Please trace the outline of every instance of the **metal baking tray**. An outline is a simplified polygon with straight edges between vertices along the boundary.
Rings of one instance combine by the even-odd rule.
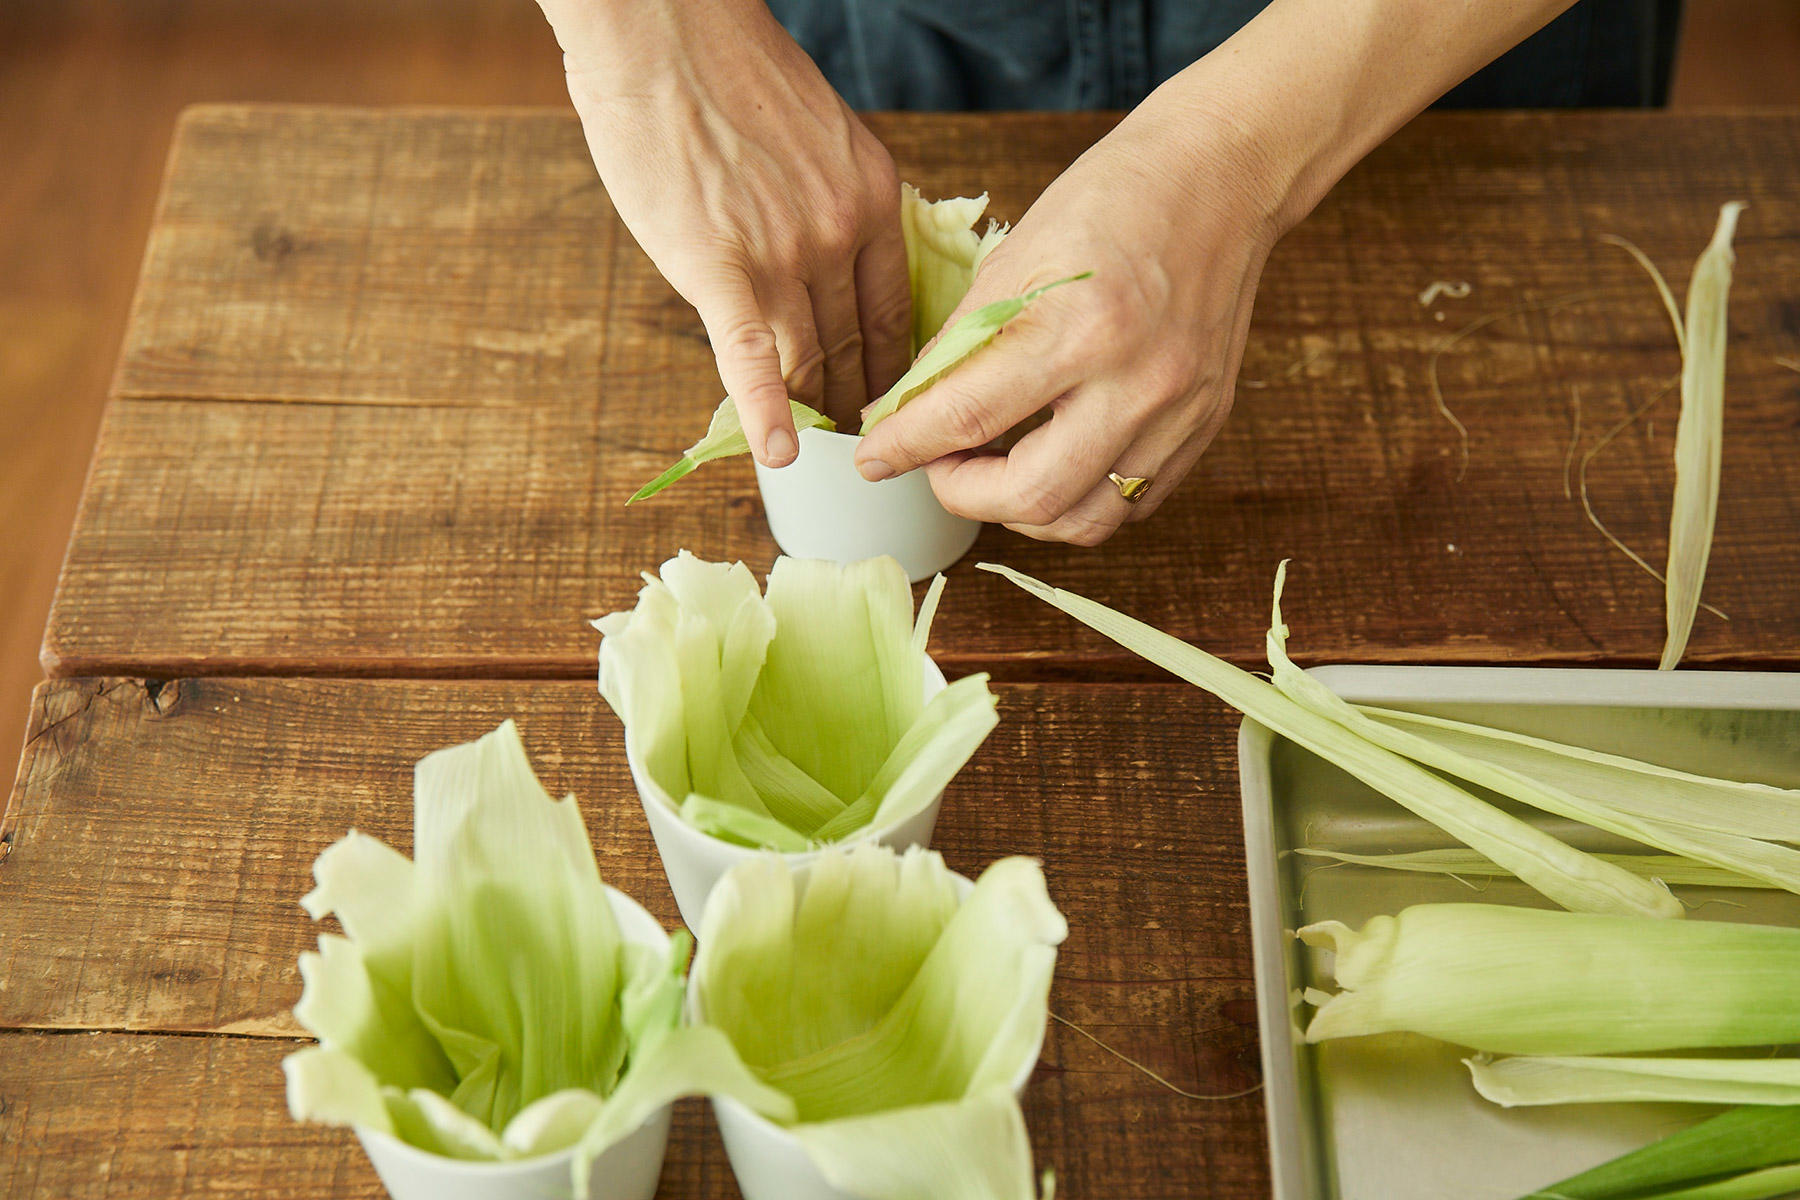
[[[1240,733],[1240,761],[1253,941],[1274,1200],[1508,1200],[1673,1131],[1714,1110],[1691,1106],[1620,1104],[1504,1110],[1475,1095],[1458,1049],[1411,1035],[1386,1035],[1307,1046],[1298,1035],[1293,999],[1306,986],[1331,986],[1318,952],[1297,944],[1291,932],[1303,923],[1332,918],[1355,924],[1421,902],[1474,901],[1549,905],[1513,879],[1469,881],[1350,865],[1328,866],[1290,852],[1301,845],[1367,854],[1453,846],[1446,835],[1321,759],[1247,720]],[[1313,673],[1348,700],[1470,720],[1694,771],[1800,788],[1800,674],[1559,669],[1345,666],[1316,669]],[[1689,918],[1800,924],[1800,896],[1756,889],[1687,889],[1680,893],[1697,904]],[[1609,835],[1506,803],[1505,807],[1583,848],[1602,851],[1638,848]]]

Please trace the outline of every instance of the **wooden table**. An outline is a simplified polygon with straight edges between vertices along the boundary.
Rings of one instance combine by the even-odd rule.
[[[594,692],[591,616],[628,605],[639,573],[683,547],[765,569],[774,555],[743,463],[711,465],[659,501],[625,510],[621,501],[694,436],[718,391],[703,331],[618,225],[567,114],[211,107],[182,121],[96,458],[43,649],[47,672],[0,835],[0,1184],[5,1196],[380,1195],[348,1135],[288,1120],[277,1062],[294,1044],[295,956],[317,933],[296,905],[315,854],[350,825],[407,844],[410,763],[515,714],[549,786],[581,797],[608,879],[675,919],[624,769],[617,723]],[[1701,618],[1689,661],[1715,665],[1800,664],[1800,375],[1777,361],[1800,354],[1800,113],[1695,117],[1608,114],[1427,116],[1371,157],[1277,251],[1265,276],[1236,414],[1190,483],[1151,521],[1094,552],[1039,545],[990,529],[971,558],[997,558],[1120,607],[1243,663],[1258,660],[1274,563],[1296,558],[1288,609],[1305,660],[1652,664],[1662,641],[1661,588],[1605,545],[1563,490],[1569,455],[1662,386],[1679,362],[1652,288],[1600,232],[1629,235],[1682,282],[1724,199],[1748,199],[1732,313],[1724,492],[1707,594],[1732,620]],[[1239,1093],[1258,1078],[1234,758],[1235,716],[965,563],[953,571],[933,650],[950,669],[996,672],[1003,724],[948,795],[938,844],[960,870],[1013,851],[1040,855],[1070,924],[1053,1009],[1193,1091]],[[1180,1099],[1056,1026],[1026,1104],[1037,1153],[1072,1197],[1256,1197],[1268,1193],[1259,1099]],[[1099,115],[873,117],[906,177],[935,194],[988,190],[1010,218],[1112,121]],[[1593,502],[1621,537],[1661,556],[1675,404],[1666,401],[1593,464]],[[703,1105],[681,1108],[662,1195],[728,1197],[733,1187]],[[1428,391],[1428,364],[1466,321],[1511,312],[1440,355],[1442,388],[1472,431],[1468,470]],[[1469,299],[1418,302],[1434,280],[1470,282]]]

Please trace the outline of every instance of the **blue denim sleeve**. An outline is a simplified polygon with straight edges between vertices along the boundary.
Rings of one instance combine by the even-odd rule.
[[[857,108],[946,111],[1130,108],[1163,81],[1215,47],[1261,10],[1263,0],[771,0],[771,8],[847,101]],[[1560,18],[1449,93],[1440,104],[1450,107],[1652,107],[1665,101],[1682,0],[1582,0]]]

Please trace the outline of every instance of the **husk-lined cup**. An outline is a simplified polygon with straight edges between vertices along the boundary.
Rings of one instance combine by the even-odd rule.
[[[667,878],[683,920],[690,929],[697,930],[708,897],[719,879],[738,863],[772,851],[747,847],[712,836],[688,823],[643,772],[633,755],[629,766]],[[942,804],[942,791],[928,805],[902,820],[884,826],[865,828],[840,842],[818,850],[779,855],[795,869],[830,849],[872,841],[897,849],[929,847]],[[940,668],[927,657],[923,663],[924,686],[923,697],[927,702],[947,685]]]
[[[1017,1103],[1041,1054],[1048,1021],[1047,998],[1056,952],[1068,927],[1047,896],[1038,864],[1014,857],[989,865],[980,885],[946,868],[937,854],[920,850],[894,852],[868,845],[826,853],[796,869],[768,859],[745,864],[722,882],[707,910],[685,1005],[688,1022],[713,1024],[778,1089],[796,1088],[799,1120],[783,1125],[719,1094],[711,1102],[744,1200],[862,1200],[916,1194],[921,1179],[955,1171],[941,1180],[947,1193],[969,1195],[974,1170],[984,1194],[1019,1194],[1030,1183],[1030,1149]],[[835,1031],[818,1046],[789,1032],[808,1010]],[[886,1045],[850,1075],[828,1064],[846,1047],[853,1056]],[[849,1077],[870,1091],[844,1107],[835,1091]],[[905,1028],[919,1020],[908,1041],[886,1044],[876,1030]],[[899,1011],[913,1014],[898,1025],[887,1024]]]
[[[571,1166],[576,1147],[519,1161],[467,1161],[431,1153],[378,1130],[358,1126],[354,1131],[392,1200],[568,1200],[572,1199]],[[593,1165],[585,1200],[653,1200],[665,1157],[672,1107],[666,1105],[635,1131],[606,1149]],[[670,938],[657,921],[630,897],[608,886],[605,893],[625,943],[667,954]]]

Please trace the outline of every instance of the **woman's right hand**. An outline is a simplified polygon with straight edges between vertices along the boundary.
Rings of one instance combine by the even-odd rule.
[[[910,286],[899,217],[899,187],[891,158],[759,0],[539,0],[564,50],[568,88],[603,183],[620,217],[670,284],[698,310],[757,460],[783,467],[798,454],[789,395],[844,421],[891,385],[910,364]]]

